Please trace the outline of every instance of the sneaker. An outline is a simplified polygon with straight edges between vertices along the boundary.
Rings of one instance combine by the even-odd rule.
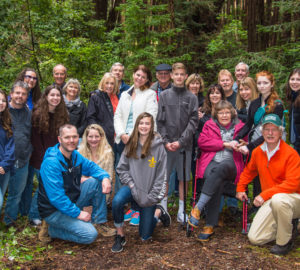
[[[111,249],[112,252],[117,253],[122,251],[123,249],[123,245],[124,247],[126,243],[125,236],[121,237],[123,236],[117,234],[115,237],[115,241]]]
[[[277,244],[273,246],[270,250],[271,253],[277,255],[284,255],[288,253],[288,252],[292,250],[294,243],[292,238],[286,245],[277,245]]]
[[[201,213],[197,206],[196,206],[192,209],[189,219],[188,217],[188,222],[192,227],[196,228],[198,227]]]
[[[164,209],[162,205],[158,205],[157,204],[156,209],[160,209],[161,211],[161,216],[160,214],[159,219],[162,223],[164,227],[166,227],[170,226],[171,222],[171,218],[168,212]]]
[[[44,219],[41,224],[42,224],[42,225],[38,234],[38,239],[44,244],[48,244],[52,240],[50,236],[48,234],[48,225]]]
[[[96,227],[99,234],[105,237],[110,237],[116,235],[116,229],[112,228],[109,228],[106,224],[102,223],[103,224],[97,224],[97,226]]]
[[[205,242],[209,240],[209,239],[214,233],[213,227],[211,226],[205,226],[197,238],[197,240],[201,242]]]
[[[184,222],[184,213],[182,212],[178,212],[177,217],[177,222],[178,222],[183,224]],[[186,213],[185,221],[187,222],[188,220],[188,216]]]
[[[30,224],[34,226],[40,226],[42,223],[43,222],[39,219],[34,219],[30,221]]]
[[[131,220],[133,216],[136,211],[131,209],[130,209],[125,213],[124,217],[124,221],[130,221]]]
[[[140,221],[140,215],[139,211],[136,211],[133,215],[132,219],[131,219],[129,224],[133,226],[138,226]]]

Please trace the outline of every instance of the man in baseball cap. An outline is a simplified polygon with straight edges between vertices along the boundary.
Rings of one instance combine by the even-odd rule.
[[[275,240],[276,244],[270,249],[271,253],[278,255],[282,255],[286,254],[292,249],[298,233],[297,228],[300,211],[300,157],[296,151],[281,139],[282,134],[284,129],[280,118],[275,114],[268,114],[263,118],[262,125],[262,134],[264,138],[265,142],[253,150],[251,159],[241,175],[240,180],[237,185],[237,198],[243,201],[248,199],[246,193],[247,185],[251,182],[253,178],[259,175],[262,191],[259,195],[255,197],[253,203],[256,207],[260,207],[249,230],[248,237],[251,243],[257,245],[261,245]]]

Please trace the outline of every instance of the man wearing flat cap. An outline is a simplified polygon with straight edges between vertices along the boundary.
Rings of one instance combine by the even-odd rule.
[[[254,198],[253,205],[260,207],[249,230],[248,237],[251,243],[257,245],[261,245],[275,240],[276,244],[270,249],[271,253],[278,255],[283,255],[287,253],[292,249],[298,233],[297,229],[298,219],[300,215],[300,157],[296,151],[281,139],[284,128],[278,115],[272,114],[267,114],[262,121],[262,134],[265,142],[253,150],[251,159],[241,175],[240,180],[237,185],[237,192],[236,197],[241,200],[248,200],[247,196],[245,192],[249,183],[258,175],[260,180],[262,192]]]
[[[172,68],[170,65],[166,64],[161,64],[156,66],[156,76],[157,80],[150,88],[154,90],[155,91],[157,95],[157,99],[159,99],[160,94],[162,91],[171,87],[171,72]]]

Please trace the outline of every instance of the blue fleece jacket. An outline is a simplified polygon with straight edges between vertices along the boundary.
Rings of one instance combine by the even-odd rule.
[[[65,193],[62,172],[67,170],[61,165],[60,161],[67,166],[67,164],[64,157],[59,149],[59,144],[57,144],[53,147],[48,148],[46,152],[42,163],[40,172],[42,181],[48,198],[51,204],[59,211],[71,217],[76,218],[80,213],[80,209],[69,198]],[[71,158],[73,165],[78,167],[81,163],[82,169],[82,173],[83,175],[92,177],[100,181],[105,178],[109,178],[109,174],[98,166],[97,164],[85,158],[77,151],[73,151]],[[76,159],[76,165],[74,163]]]
[[[6,173],[7,172],[13,167],[15,159],[14,150],[15,152],[15,147],[14,140],[13,136],[12,136],[8,138],[6,132],[0,124],[0,166],[1,168],[2,166]]]

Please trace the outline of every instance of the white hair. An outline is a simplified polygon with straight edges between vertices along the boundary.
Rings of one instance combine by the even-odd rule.
[[[247,73],[249,73],[249,67],[246,63],[242,62],[238,63],[235,67],[235,72],[236,70],[239,65],[245,65]]]
[[[112,72],[112,69],[116,66],[120,66],[124,68],[122,69],[125,69],[124,65],[121,63],[119,62],[114,63],[111,67],[110,72]]]

